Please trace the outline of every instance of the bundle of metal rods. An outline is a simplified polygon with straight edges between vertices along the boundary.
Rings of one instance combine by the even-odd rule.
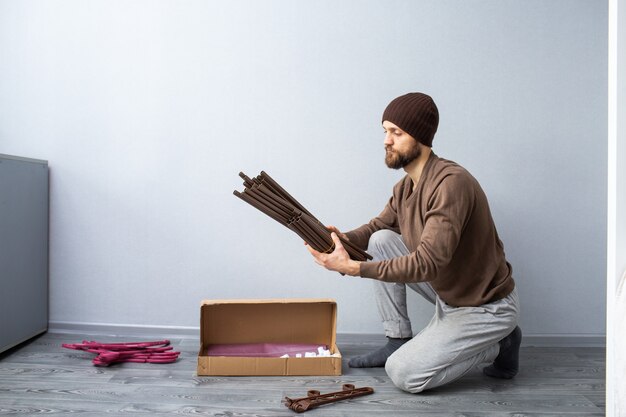
[[[332,252],[335,247],[331,237],[331,232],[305,208],[282,187],[265,172],[261,172],[256,178],[250,178],[240,171],[239,176],[243,179],[245,188],[243,192],[233,191],[235,195],[299,235],[306,243],[319,252],[328,253]],[[369,254],[345,239],[339,237],[344,247],[352,259],[359,261],[365,261],[372,258]]]

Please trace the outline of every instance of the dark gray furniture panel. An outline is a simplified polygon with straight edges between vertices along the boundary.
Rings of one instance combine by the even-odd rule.
[[[48,329],[48,219],[49,205],[48,162],[44,161],[5,155],[0,154],[0,353]]]

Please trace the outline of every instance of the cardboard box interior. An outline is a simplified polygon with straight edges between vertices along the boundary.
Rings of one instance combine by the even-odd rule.
[[[203,300],[201,307],[200,339],[201,343],[198,359],[198,375],[341,375],[341,356],[336,344],[336,301],[329,299],[276,299],[272,300]],[[270,358],[206,356],[205,352],[209,344],[235,344],[238,343],[310,343],[328,346],[333,357],[297,358]]]

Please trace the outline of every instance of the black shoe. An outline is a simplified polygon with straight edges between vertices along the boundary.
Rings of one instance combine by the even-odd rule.
[[[483,368],[483,373],[487,376],[496,378],[507,379],[513,378],[519,372],[519,350],[522,338],[522,333],[520,328],[517,325],[514,330],[506,337],[499,342],[500,346],[500,351],[493,364],[487,367]]]

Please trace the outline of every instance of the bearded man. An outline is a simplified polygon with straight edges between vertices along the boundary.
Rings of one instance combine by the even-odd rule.
[[[376,299],[387,341],[386,345],[365,355],[351,358],[349,367],[384,367],[396,386],[413,394],[446,384],[459,378],[481,363],[492,363],[482,370],[486,376],[510,379],[518,373],[519,365],[518,357],[522,334],[518,326],[519,302],[511,267],[507,260],[490,211],[487,199],[477,180],[466,170],[454,162],[438,157],[432,150],[432,144],[439,122],[439,112],[431,97],[422,93],[409,93],[393,100],[384,111],[382,121],[385,134],[385,163],[392,169],[402,169],[407,173],[393,188],[392,196],[380,214],[359,228],[343,234],[335,226],[329,226],[335,246],[333,253],[321,253],[306,245],[316,262],[327,269],[349,275],[373,279]],[[434,305],[434,316],[427,326],[414,337],[407,311],[406,287],[415,291]],[[337,234],[367,251],[373,257],[373,261],[361,262],[350,259]]]

